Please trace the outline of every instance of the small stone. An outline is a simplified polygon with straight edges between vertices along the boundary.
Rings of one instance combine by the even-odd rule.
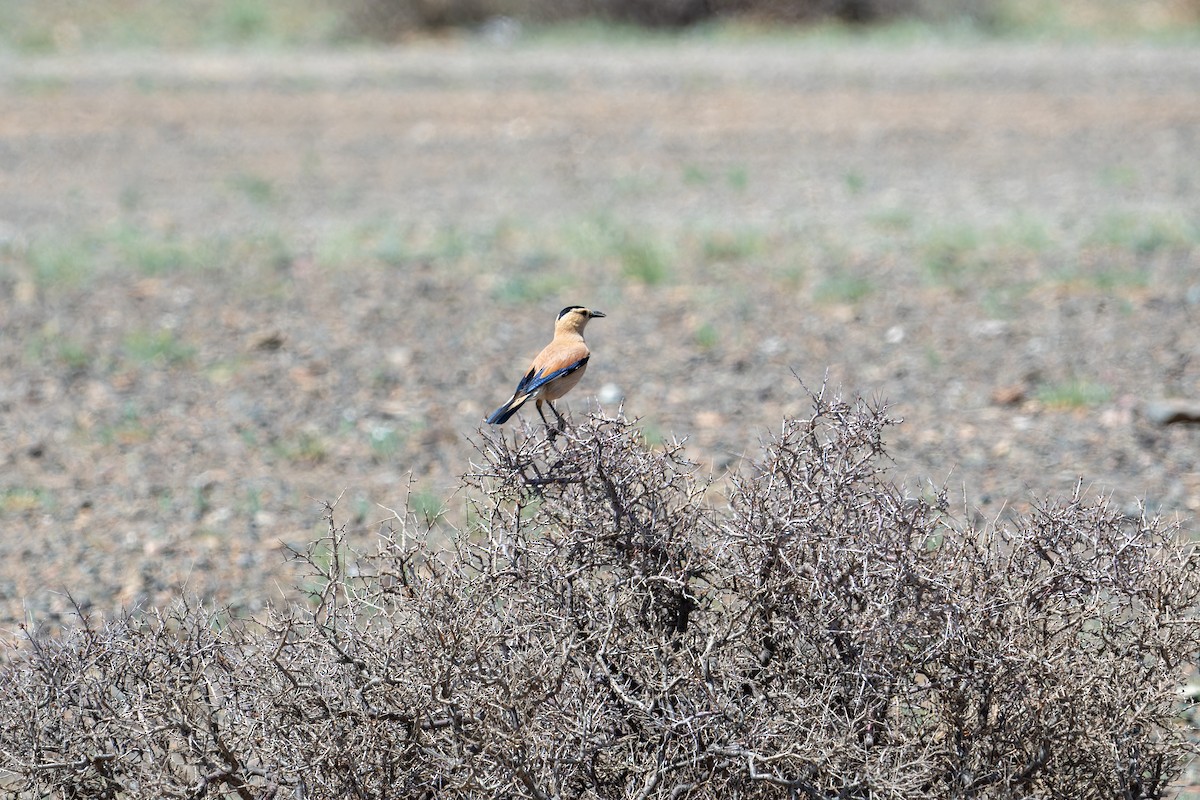
[[[404,347],[397,347],[389,350],[386,357],[390,366],[399,369],[407,368],[412,362],[412,352],[410,348]]]
[[[612,405],[621,402],[624,398],[624,392],[616,383],[606,383],[600,389],[597,396],[598,401],[605,405]]]
[[[1027,393],[1027,387],[1023,384],[1018,383],[995,388],[991,394],[991,400],[993,404],[1001,406],[1013,406],[1018,405],[1026,399]]]
[[[1141,407],[1141,412],[1144,417],[1155,424],[1164,425],[1183,423],[1200,423],[1200,401],[1181,399],[1165,399],[1144,402]]]
[[[976,322],[970,326],[970,334],[976,338],[996,338],[1005,335],[1008,331],[1009,325],[1005,320],[989,319],[985,319]]]
[[[248,341],[248,349],[255,351],[276,351],[282,348],[286,339],[283,334],[276,330],[270,330],[257,333],[251,336]]]
[[[763,355],[768,357],[776,355],[784,351],[785,347],[784,341],[778,337],[765,337],[761,342],[759,346],[759,352]]]

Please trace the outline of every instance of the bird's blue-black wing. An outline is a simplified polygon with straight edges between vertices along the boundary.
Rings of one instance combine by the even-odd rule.
[[[589,359],[588,355],[571,364],[547,374],[543,374],[532,369],[522,378],[516,389],[515,395],[531,394],[541,387],[556,379],[569,374],[585,366]]]

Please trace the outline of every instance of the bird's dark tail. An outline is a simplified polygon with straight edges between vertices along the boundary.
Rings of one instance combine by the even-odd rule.
[[[488,417],[486,421],[489,424],[493,424],[497,425],[505,423],[523,404],[528,399],[528,395],[515,396],[499,408]]]

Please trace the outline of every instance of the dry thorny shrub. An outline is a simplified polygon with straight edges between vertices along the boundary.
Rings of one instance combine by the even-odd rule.
[[[481,436],[479,463],[466,478],[470,524],[445,544],[444,528],[401,516],[384,527],[379,553],[355,556],[329,507],[329,536],[301,555],[311,570],[311,601],[250,624],[193,605],[79,628],[56,640],[31,639],[1,675],[0,782],[16,797],[199,797],[378,798],[438,797],[1161,798],[1191,752],[1178,692],[1199,646],[1197,558],[1174,525],[1128,518],[1079,497],[1046,505],[1018,523],[975,527],[952,520],[942,496],[911,499],[884,477],[884,410],[865,403],[846,404],[817,395],[811,417],[786,421],[759,461],[731,479],[727,502],[718,503],[677,442],[650,448],[633,422],[594,414],[556,438],[528,429],[514,437]]]

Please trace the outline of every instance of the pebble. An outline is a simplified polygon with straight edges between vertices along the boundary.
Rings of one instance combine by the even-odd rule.
[[[1144,417],[1153,423],[1159,425],[1165,425],[1181,423],[1200,423],[1200,401],[1187,399],[1163,399],[1144,402],[1141,407],[1141,412]]]
[[[598,393],[597,398],[601,404],[608,405],[612,405],[621,402],[624,398],[624,392],[621,387],[614,383],[605,383],[600,389]]]

